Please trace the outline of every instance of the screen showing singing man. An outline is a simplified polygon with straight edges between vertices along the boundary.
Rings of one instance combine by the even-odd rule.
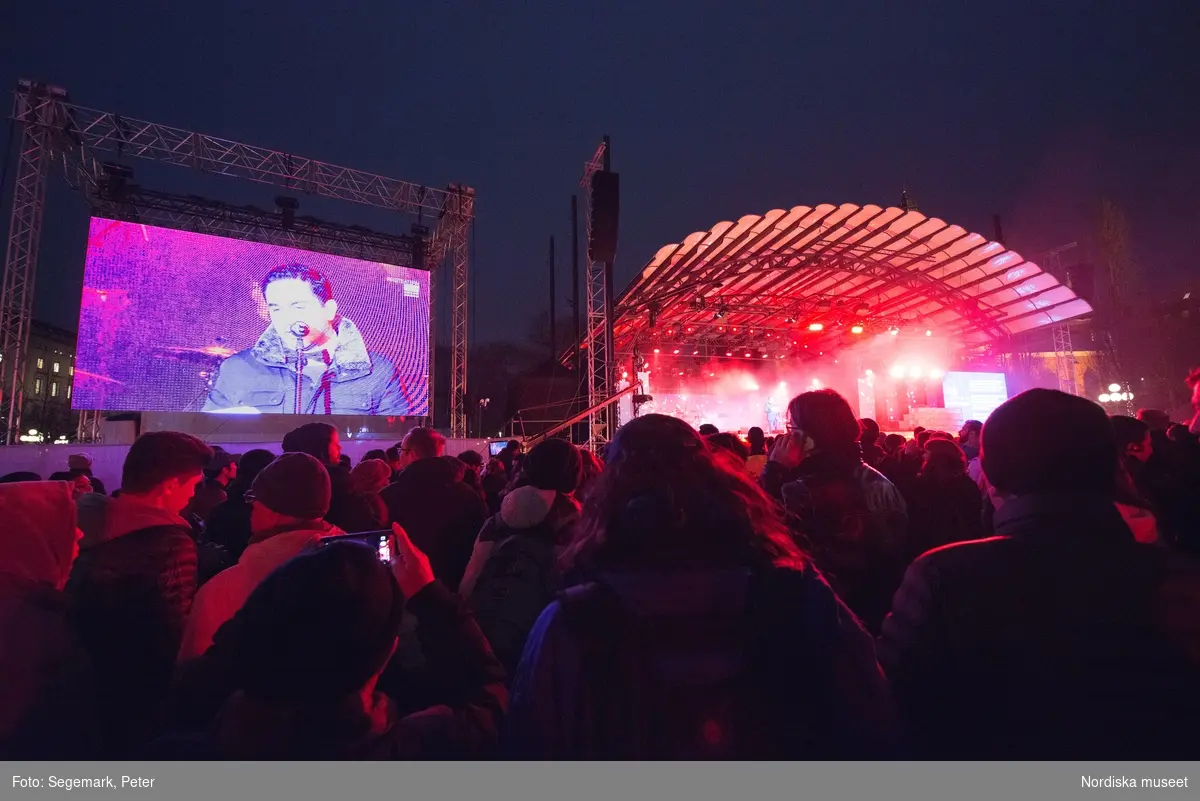
[[[229,356],[221,363],[203,411],[239,410],[247,412],[322,415],[385,415],[404,416],[410,413],[399,373],[391,359],[371,350],[353,321],[339,313],[339,305],[329,279],[317,270],[296,262],[274,268],[263,277],[260,288],[271,321],[253,346]]]

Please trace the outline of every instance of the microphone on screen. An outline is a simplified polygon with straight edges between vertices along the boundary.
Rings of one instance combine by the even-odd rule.
[[[302,322],[294,323],[289,330],[293,337],[301,341],[309,334],[310,330],[309,326]]]

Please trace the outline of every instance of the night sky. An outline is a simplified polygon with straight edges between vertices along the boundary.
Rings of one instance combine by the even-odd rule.
[[[1099,198],[1109,196],[1128,212],[1136,257],[1150,275],[1148,291],[1160,296],[1181,290],[1196,270],[1195,248],[1200,217],[1200,2],[798,3],[423,3],[77,2],[8,3],[0,29],[0,88],[24,75],[65,86],[77,103],[437,186],[460,181],[478,190],[475,280],[479,339],[523,339],[531,317],[545,305],[546,238],[567,242],[569,197],[601,134],[610,134],[623,194],[617,285],[622,287],[659,247],[722,220],[793,205],[844,202],[895,205],[905,185],[924,212],[990,236],[992,213],[1002,214],[1009,245],[1028,255],[1075,240],[1089,260]],[[50,193],[35,316],[74,330],[79,301],[87,215],[82,202],[56,181]],[[139,184],[271,208],[277,190],[134,163]],[[404,230],[391,215],[356,206],[302,199],[301,212],[381,229]],[[569,283],[565,257],[558,285],[564,296]],[[9,188],[4,188],[3,222],[8,223]]]

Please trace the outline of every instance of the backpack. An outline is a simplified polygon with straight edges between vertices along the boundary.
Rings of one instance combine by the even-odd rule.
[[[556,531],[547,523],[504,536],[507,532],[497,516],[496,525],[501,528],[499,541],[481,571],[469,599],[479,625],[500,660],[510,675],[514,674],[529,633],[541,613],[554,597],[558,576],[555,547]]]
[[[668,627],[640,617],[627,608],[612,589],[599,582],[560,596],[559,603],[572,634],[581,643],[581,710],[573,728],[577,742],[564,744],[573,758],[643,760],[836,759],[839,746],[828,677],[832,667],[821,644],[801,636],[804,612],[795,580],[775,581],[772,575],[786,571],[772,570],[753,576],[744,611],[716,621],[710,615],[690,621],[671,618]],[[653,655],[690,625],[727,627],[739,652],[728,655],[741,660],[741,667],[722,678],[687,684],[665,678]]]

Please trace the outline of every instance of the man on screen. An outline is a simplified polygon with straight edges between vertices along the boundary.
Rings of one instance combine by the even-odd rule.
[[[203,411],[216,411],[242,408],[265,413],[287,413],[403,416],[410,413],[403,383],[393,362],[380,354],[369,352],[360,331],[348,318],[341,316],[328,279],[317,270],[300,264],[287,264],[271,270],[259,284],[270,316],[270,325],[253,346],[229,357],[222,363]],[[297,382],[297,364],[302,378]]]

